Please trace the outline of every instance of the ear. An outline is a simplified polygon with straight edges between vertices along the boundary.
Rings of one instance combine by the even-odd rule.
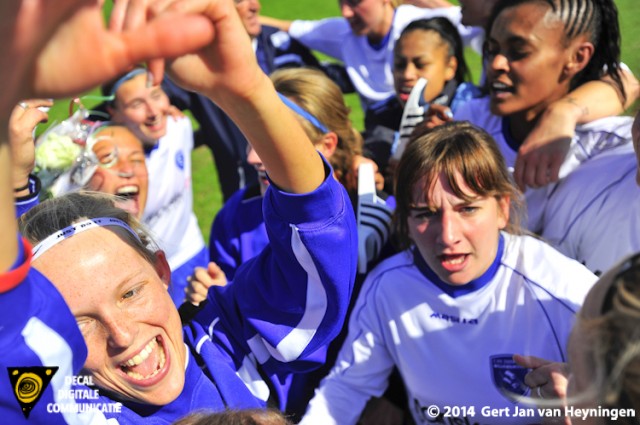
[[[166,254],[161,250],[155,251],[155,262],[154,267],[158,275],[162,281],[166,289],[168,289],[171,279],[171,271],[166,258]]]
[[[452,56],[449,59],[445,69],[445,81],[449,81],[453,79],[457,70],[458,62],[456,57]]]
[[[507,227],[509,222],[510,212],[510,196],[507,195],[497,198],[498,206],[498,226],[501,230]]]
[[[325,134],[319,142],[315,144],[316,149],[322,153],[327,159],[333,155],[337,148],[338,140],[338,135],[334,132],[330,132]]]
[[[570,56],[563,69],[563,76],[569,79],[572,78],[586,67],[593,56],[595,49],[592,43],[587,41],[582,36],[578,39],[574,40],[569,48]]]

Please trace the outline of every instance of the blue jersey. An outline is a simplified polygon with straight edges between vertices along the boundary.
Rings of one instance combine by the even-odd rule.
[[[262,204],[263,200],[258,184],[238,191],[225,203],[214,219],[211,230],[209,242],[210,259],[221,267],[229,281],[234,279],[236,269],[243,263],[259,254],[269,242],[262,212]]]
[[[64,397],[71,388],[72,377],[80,372],[87,355],[85,343],[73,316],[56,288],[37,270],[29,268],[31,254],[30,247],[21,244],[22,257],[11,271],[0,275],[0,351],[0,416],[5,424],[75,424],[104,423],[104,417],[99,412],[71,413],[62,413],[52,407],[60,402],[71,407],[75,402]]]
[[[186,369],[186,381],[182,394],[173,402],[161,407],[121,402],[101,393],[98,400],[102,405],[118,407],[98,412],[99,420],[110,419],[110,424],[169,424],[194,409],[220,409],[264,406],[269,398],[282,406],[291,373],[305,371],[323,364],[326,347],[339,332],[347,310],[357,264],[357,236],[355,219],[346,191],[332,176],[327,165],[327,179],[318,189],[306,195],[283,193],[271,186],[265,195],[264,214],[270,245],[261,254],[240,268],[233,283],[225,287],[216,287],[211,290],[205,307],[185,330],[185,342],[190,352]],[[87,351],[74,318],[56,289],[39,273],[31,271],[28,278],[17,279],[23,283],[0,296],[4,308],[0,312],[3,325],[0,340],[4,348],[2,362],[6,367],[58,366],[62,371],[56,373],[52,381],[76,374],[84,363]],[[74,423],[78,415],[67,418],[47,416],[46,407],[57,393],[50,386],[30,414],[43,420],[27,423]],[[10,385],[5,378],[2,393],[3,418],[15,418],[18,424],[23,414]],[[44,326],[38,328],[42,351],[52,358],[39,356],[23,336],[31,316],[39,318]],[[9,272],[1,277],[2,281],[16,278]],[[54,336],[62,343],[57,346],[50,343]],[[48,293],[32,292],[34,286]]]

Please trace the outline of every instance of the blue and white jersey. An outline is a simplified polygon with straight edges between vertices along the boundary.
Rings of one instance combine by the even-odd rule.
[[[142,220],[161,249],[165,252],[171,270],[175,271],[206,248],[193,208],[193,198],[191,178],[191,153],[194,147],[192,126],[188,117],[177,119],[167,118],[167,134],[159,140],[155,148],[147,154],[146,162],[149,176],[148,197]],[[178,303],[184,299],[182,289],[186,286],[186,282],[177,282],[174,278],[173,284],[178,287],[176,292],[182,296]],[[204,260],[200,266],[206,267],[208,261]]]
[[[640,189],[636,182],[637,160],[631,144],[627,144],[588,160],[560,182],[549,198],[543,218],[543,231],[540,235],[564,254],[581,262],[595,273],[599,274],[609,269],[624,257],[640,251]]]
[[[224,287],[210,287],[207,304],[192,322],[201,327],[222,350],[237,372],[258,399],[265,401],[275,395],[282,410],[286,401],[287,382],[291,372],[304,372],[323,364],[327,345],[339,332],[347,310],[357,265],[357,233],[355,220],[349,198],[344,187],[330,176],[321,187],[304,196],[280,192],[271,184],[262,203],[269,244],[261,253],[238,268],[233,282]],[[259,376],[268,376],[269,386]]]
[[[388,378],[394,366],[401,372],[408,394],[409,407],[417,424],[446,423],[444,418],[429,417],[428,406],[436,405],[443,414],[446,406],[474,407],[475,413],[452,413],[454,417],[445,419],[451,423],[490,424],[527,424],[539,422],[539,418],[483,417],[481,407],[508,408],[513,415],[515,407],[532,407],[513,401],[513,395],[529,395],[523,380],[527,370],[516,365],[511,358],[515,354],[532,355],[555,361],[566,361],[566,345],[575,315],[597,277],[579,263],[564,256],[542,241],[529,236],[514,236],[502,232],[496,258],[485,274],[464,286],[453,286],[441,281],[429,268],[416,250],[408,250],[386,260],[372,271],[364,285],[350,319],[349,334],[334,368],[318,389],[301,424],[355,424],[369,397],[382,395],[386,388]]]
[[[237,269],[243,263],[259,254],[269,242],[262,212],[263,199],[258,184],[239,190],[226,202],[217,214],[212,224],[209,242],[210,260],[217,263],[224,272],[228,280],[233,280]]]
[[[371,104],[386,99],[395,94],[392,75],[394,46],[403,29],[412,21],[440,16],[448,18],[458,29],[465,45],[473,45],[479,52],[480,45],[477,41],[483,38],[483,31],[479,28],[465,26],[460,23],[461,15],[459,7],[433,9],[416,7],[411,5],[400,5],[395,11],[391,29],[382,45],[374,47],[369,43],[366,36],[359,36],[353,33],[346,19],[341,17],[329,18],[317,21],[293,20],[288,33],[306,46],[342,61],[353,84],[360,97],[363,109],[366,111]]]
[[[74,399],[67,396],[72,387],[72,378],[80,372],[87,355],[86,345],[74,318],[58,291],[44,276],[34,269],[30,269],[31,252],[29,247],[20,244],[21,256],[13,270],[0,275],[0,284],[4,290],[0,293],[0,371],[0,416],[4,424],[106,424],[106,419],[98,410],[79,413],[60,410],[60,405],[71,411],[76,404]]]
[[[8,376],[0,380],[0,412],[7,423],[86,424],[169,424],[196,409],[216,410],[265,406],[268,398],[275,399],[283,406],[291,373],[306,371],[323,364],[326,347],[340,330],[348,307],[357,265],[357,242],[355,217],[346,191],[332,176],[328,165],[328,177],[320,187],[308,194],[289,194],[270,187],[265,197],[265,220],[270,242],[270,247],[239,269],[233,283],[224,288],[216,287],[210,291],[206,307],[184,331],[186,348],[190,351],[185,368],[185,386],[179,397],[165,406],[150,406],[118,401],[103,393],[94,401],[104,406],[120,406],[90,417],[75,414],[64,416],[47,413],[47,406],[66,394],[63,404],[75,404],[77,400],[69,399],[65,378],[79,373],[87,356],[87,350],[75,320],[59,293],[44,276],[29,268],[28,258],[17,261],[19,270],[0,275],[0,284],[4,291],[0,295],[0,344],[3,350],[0,362],[5,368],[58,367],[57,372],[26,420]],[[25,403],[29,394],[23,390]]]
[[[567,154],[559,172],[559,178],[563,179],[572,172],[582,163],[609,150],[631,142],[631,131],[632,117],[612,116],[593,121],[589,123],[577,126]],[[506,161],[508,167],[514,167],[520,143],[512,139],[509,128],[509,118],[497,116],[491,113],[489,105],[490,101],[488,97],[470,100],[461,106],[456,113],[456,120],[468,121],[488,132],[496,141]],[[528,227],[532,232],[542,232],[542,217],[549,197],[555,189],[556,184],[551,184],[539,189],[528,188],[525,193],[528,215]]]

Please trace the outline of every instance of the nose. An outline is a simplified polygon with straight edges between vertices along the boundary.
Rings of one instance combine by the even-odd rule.
[[[404,68],[402,74],[403,77],[405,81],[410,81],[416,79],[416,68],[413,64],[409,62]]]
[[[129,161],[125,160],[119,160],[117,175],[120,177],[125,178],[130,178],[134,176],[134,169],[132,165]]]
[[[460,241],[460,224],[455,212],[450,212],[446,211],[441,214],[441,222],[440,241],[443,245],[448,246],[452,246],[456,244]]]
[[[505,55],[499,53],[494,55],[493,56],[490,60],[489,66],[492,71],[502,71],[506,72],[508,69],[508,60]]]
[[[251,147],[250,147],[247,154],[247,162],[251,165],[255,167],[260,166],[262,163],[260,158],[255,150]]]
[[[261,3],[258,1],[260,0],[249,0],[251,1],[250,6],[252,11],[259,12],[261,9]]]
[[[135,327],[135,322],[131,320],[120,312],[116,312],[102,322],[107,332],[107,341],[110,348],[125,348],[131,346],[131,345],[135,339],[136,334]]]

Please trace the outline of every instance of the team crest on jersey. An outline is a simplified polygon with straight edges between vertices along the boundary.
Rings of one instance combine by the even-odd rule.
[[[40,399],[59,367],[51,367],[35,366],[33,367],[8,367],[7,369],[14,394],[19,404],[26,419],[28,419],[30,413]]]
[[[177,166],[180,170],[184,170],[185,161],[183,152],[182,151],[178,151],[175,156],[175,162]]]
[[[494,384],[501,394],[511,401],[515,402],[517,396],[524,396],[528,393],[529,389],[524,382],[525,375],[528,373],[528,369],[522,367],[515,363],[511,354],[506,355],[495,355],[490,357],[490,364],[492,372],[492,376]]]

